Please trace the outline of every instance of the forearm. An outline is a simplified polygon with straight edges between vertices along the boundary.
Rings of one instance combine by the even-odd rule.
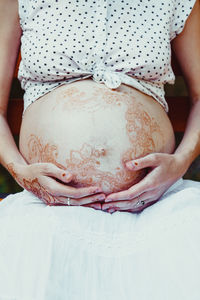
[[[190,166],[193,161],[200,153],[200,96],[195,99],[194,99],[187,123],[186,129],[182,140],[175,152],[175,154],[178,154],[181,160],[182,161],[183,161],[186,168],[186,169]]]
[[[8,164],[12,163],[17,164],[26,164],[25,160],[20,153],[16,145],[7,122],[6,116],[10,90],[11,85],[16,62],[20,46],[21,32],[18,13],[18,0],[2,0],[0,3],[0,45],[1,43],[0,52],[0,162],[4,167],[8,168]]]
[[[23,164],[23,165],[27,164],[25,160],[20,153],[16,145],[13,137],[11,133],[10,129],[4,116],[0,114],[0,139],[1,143],[0,150],[0,162],[4,167],[8,169],[8,165],[11,163],[16,164]]]

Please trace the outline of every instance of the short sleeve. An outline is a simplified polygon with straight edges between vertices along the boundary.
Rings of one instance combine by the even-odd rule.
[[[29,6],[30,6],[28,1],[26,0],[27,1],[22,0],[18,0],[18,11],[20,20],[20,24],[23,30],[23,25],[25,22],[28,16]]]
[[[175,0],[174,3],[174,7],[173,9],[171,23],[170,40],[174,39],[175,37],[183,31],[186,21],[192,10],[196,1],[199,1],[197,0]]]

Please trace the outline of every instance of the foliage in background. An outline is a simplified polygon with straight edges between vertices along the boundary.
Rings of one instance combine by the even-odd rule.
[[[197,158],[192,164],[185,175],[184,174],[184,179],[189,179],[197,181],[200,181],[200,156],[197,157]],[[180,142],[182,138],[183,134],[184,133],[176,133],[176,147]]]
[[[22,189],[16,182],[6,169],[1,165],[0,166],[0,193],[15,193],[21,191],[22,191]],[[19,140],[18,136],[14,136],[15,141],[18,146]]]

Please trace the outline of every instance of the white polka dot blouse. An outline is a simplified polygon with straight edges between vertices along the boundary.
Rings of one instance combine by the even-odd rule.
[[[24,110],[37,99],[60,85],[90,77],[95,81],[104,84],[113,90],[123,83],[133,87],[153,97],[168,111],[168,107],[165,98],[164,83],[174,84],[175,77],[171,67],[171,48],[170,43],[183,29],[186,21],[195,3],[195,0],[75,0],[68,1],[59,0],[18,0],[20,23],[22,29],[21,46],[22,59],[19,66],[18,77],[25,92],[24,97]]]

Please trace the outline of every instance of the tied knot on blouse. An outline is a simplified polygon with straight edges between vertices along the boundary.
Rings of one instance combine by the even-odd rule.
[[[165,98],[164,83],[174,84],[175,78],[171,64],[171,42],[184,28],[187,19],[194,5],[197,0],[167,0],[163,1],[151,0],[79,0],[73,1],[59,0],[18,0],[20,24],[22,30],[21,45],[22,58],[19,67],[18,78],[24,91],[24,112],[29,105],[42,96],[63,84],[68,84],[74,81],[91,77],[98,83],[104,83],[108,88],[115,89],[122,84],[128,85],[152,97],[162,105],[167,113],[168,105]]]
[[[120,78],[120,74],[119,74],[114,71],[109,70],[103,63],[94,63],[90,69],[90,71],[93,75],[93,80],[97,82],[98,83],[104,83],[107,87],[111,89],[115,89],[119,87],[121,85],[122,81]]]

